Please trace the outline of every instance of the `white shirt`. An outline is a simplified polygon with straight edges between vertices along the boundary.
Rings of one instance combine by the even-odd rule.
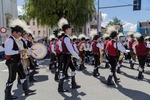
[[[15,50],[11,50],[13,49],[13,45],[14,43],[12,39],[10,38],[8,38],[5,42],[5,48],[4,48],[6,56],[7,55],[14,55],[19,53],[19,52]],[[16,39],[12,36],[15,41]]]
[[[146,43],[147,48],[150,48],[150,42],[149,41],[147,42]]]
[[[103,44],[98,42],[96,46],[100,49],[103,50],[104,49],[104,45]]]
[[[65,43],[68,50],[75,58],[80,59],[80,58],[76,52],[74,50],[71,43],[69,38],[67,36],[64,40],[64,44]]]
[[[0,48],[0,52],[4,51],[4,49],[1,45]]]
[[[123,53],[127,53],[127,52],[124,46],[119,42],[117,42],[117,44],[118,50],[122,52]],[[114,44],[114,48],[116,48],[116,41]]]
[[[82,42],[81,47],[83,47],[83,50],[86,51],[87,51],[86,45],[87,44],[83,43]]]
[[[87,52],[88,51],[92,50],[90,49],[91,47],[90,43],[86,43]]]
[[[52,53],[56,54],[55,49],[54,43],[53,45],[52,43],[52,47],[51,50],[52,48]]]
[[[74,42],[73,46],[77,54],[78,53],[79,55],[78,47],[77,49],[77,44],[75,43]]]
[[[59,49],[62,53],[62,41],[59,40],[58,44],[59,48]]]

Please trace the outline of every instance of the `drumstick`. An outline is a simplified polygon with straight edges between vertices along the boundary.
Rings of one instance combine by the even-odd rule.
[[[35,49],[31,48],[31,54],[32,52],[35,56],[39,56],[37,54],[32,51],[37,49]]]

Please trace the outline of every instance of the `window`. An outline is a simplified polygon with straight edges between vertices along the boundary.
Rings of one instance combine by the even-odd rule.
[[[33,35],[35,35],[35,31],[33,31]]]
[[[38,34],[38,38],[41,32],[39,29]]]
[[[33,20],[33,27],[35,24],[35,20]]]
[[[27,22],[27,25],[30,25],[30,22]]]
[[[43,38],[45,35],[45,30],[43,30]]]

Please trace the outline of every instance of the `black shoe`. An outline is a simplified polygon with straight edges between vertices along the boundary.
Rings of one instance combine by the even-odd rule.
[[[109,75],[108,79],[107,80],[107,85],[114,85],[114,83],[112,81],[112,76]]]
[[[119,68],[118,66],[117,73],[121,74],[120,66]]]
[[[106,62],[105,67],[105,68],[109,68],[110,67],[108,62]]]
[[[31,82],[37,82],[37,79],[33,78],[28,80]]]
[[[17,99],[19,97],[12,95],[11,94],[12,85],[8,86],[10,87],[6,87],[5,92],[5,99],[12,99],[10,100],[14,99]]]
[[[95,77],[101,76],[100,75],[100,73],[99,72],[95,72],[94,70],[93,75]]]
[[[19,97],[13,95],[5,95],[5,100],[11,99],[9,100],[16,99]]]
[[[56,72],[55,75],[54,80],[57,81],[59,80],[59,72]]]
[[[74,84],[76,85],[72,85],[72,89],[77,89],[81,87],[80,85]]]
[[[34,73],[34,74],[38,74],[39,72],[35,70]]]
[[[36,70],[41,69],[39,67],[35,67]]]
[[[143,76],[142,72],[139,72],[138,77],[138,79],[144,79],[144,74]]]
[[[133,61],[128,62],[130,63],[130,68],[133,69],[134,69],[134,63],[131,62]]]

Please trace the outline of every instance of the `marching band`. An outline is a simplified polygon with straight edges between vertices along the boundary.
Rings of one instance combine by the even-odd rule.
[[[55,75],[54,80],[58,82],[58,92],[70,92],[66,89],[64,89],[65,80],[71,79],[71,89],[77,89],[81,87],[80,85],[77,85],[76,78],[76,70],[86,70],[85,62],[88,63],[91,61],[91,55],[94,60],[92,60],[94,67],[93,72],[93,76],[96,77],[100,76],[99,69],[101,63],[105,60],[105,68],[110,68],[110,73],[107,79],[107,85],[114,85],[112,79],[113,77],[115,82],[119,82],[120,78],[118,78],[116,72],[121,74],[121,66],[125,56],[128,61],[129,59],[130,66],[132,70],[134,67],[134,63],[138,60],[139,64],[138,75],[138,79],[143,79],[144,77],[143,72],[144,74],[145,63],[149,67],[150,59],[150,37],[148,36],[144,38],[140,33],[136,33],[130,32],[125,37],[123,33],[118,33],[118,29],[114,28],[108,28],[108,33],[103,35],[104,36],[99,36],[95,30],[92,30],[90,35],[88,37],[81,33],[78,37],[74,35],[71,37],[71,27],[66,19],[62,18],[58,23],[59,29],[54,35],[50,35],[50,42],[49,46],[50,58],[49,70],[55,69]],[[5,99],[16,99],[17,97],[11,94],[11,90],[13,83],[16,78],[16,74],[18,73],[18,84],[22,84],[22,87],[26,96],[35,92],[37,90],[30,90],[28,86],[28,82],[27,81],[26,76],[29,75],[29,82],[34,82],[38,81],[34,78],[34,74],[37,73],[36,68],[37,64],[36,63],[36,57],[46,55],[41,53],[48,51],[34,50],[38,47],[34,48],[33,49],[34,43],[32,42],[34,37],[24,21],[19,19],[15,19],[10,22],[11,31],[11,35],[6,39],[5,44],[5,50],[6,64],[9,71],[9,75],[5,90]],[[71,75],[68,74],[69,67],[71,70]],[[126,44],[127,48],[124,48]],[[45,49],[40,49],[43,50]]]

